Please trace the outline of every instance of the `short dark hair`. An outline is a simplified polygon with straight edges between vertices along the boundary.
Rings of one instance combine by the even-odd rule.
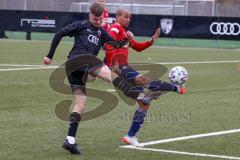
[[[116,13],[116,16],[121,16],[123,12],[123,9],[118,9]]]
[[[118,9],[116,13],[116,18],[118,16],[122,16],[123,14],[127,12],[127,13],[131,14],[130,13],[128,10],[121,8],[119,9]]]
[[[90,13],[96,15],[94,16],[99,17],[103,14],[104,10],[104,7],[102,6],[103,5],[97,2],[94,2],[90,7]]]

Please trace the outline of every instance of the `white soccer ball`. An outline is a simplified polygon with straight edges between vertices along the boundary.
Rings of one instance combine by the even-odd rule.
[[[186,84],[186,82],[188,78],[188,74],[187,70],[183,67],[179,66],[176,66],[172,68],[169,73],[169,78],[170,82],[176,85],[183,85],[185,82]]]

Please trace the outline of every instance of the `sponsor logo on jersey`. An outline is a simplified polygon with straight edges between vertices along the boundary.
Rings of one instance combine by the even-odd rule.
[[[99,38],[93,35],[89,35],[88,37],[88,41],[95,44],[96,45],[100,44],[99,43]]]

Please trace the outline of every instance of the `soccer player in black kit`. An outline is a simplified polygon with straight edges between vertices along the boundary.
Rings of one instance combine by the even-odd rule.
[[[130,97],[135,100],[140,101],[140,103],[150,103],[151,100],[155,98],[153,95],[146,95],[140,90],[133,86],[123,78],[114,73],[100,60],[96,57],[103,44],[110,41],[115,41],[101,26],[103,18],[103,13],[104,9],[102,5],[96,2],[90,6],[89,20],[77,21],[63,28],[55,34],[48,55],[43,59],[43,63],[47,65],[51,64],[54,53],[62,37],[67,36],[74,36],[75,39],[73,47],[69,54],[67,62],[65,64],[67,76],[75,99],[75,104],[72,112],[70,116],[70,123],[67,137],[63,145],[63,148],[69,151],[73,154],[80,154],[80,152],[76,145],[75,138],[78,126],[81,119],[81,115],[84,111],[86,102],[86,85],[87,75],[90,74],[94,76],[102,79],[109,82],[113,83],[113,85],[123,91],[126,96]],[[132,33],[127,33],[128,39],[131,39]],[[121,42],[116,42],[115,43],[124,44]]]

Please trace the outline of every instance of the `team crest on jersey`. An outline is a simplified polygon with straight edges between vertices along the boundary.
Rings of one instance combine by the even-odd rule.
[[[161,30],[162,30],[164,34],[169,34],[171,32],[173,25],[173,19],[165,18],[160,20]]]
[[[102,33],[101,30],[98,30],[98,37],[101,36]]]

